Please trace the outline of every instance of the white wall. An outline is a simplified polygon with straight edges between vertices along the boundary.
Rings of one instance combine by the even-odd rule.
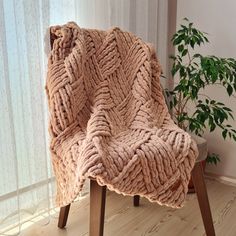
[[[178,0],[177,19],[177,27],[179,26],[183,18],[186,17],[196,25],[200,29],[209,33],[210,44],[205,46],[198,51],[207,55],[214,55],[222,57],[232,57],[236,58],[236,27],[235,29],[236,21],[236,0],[224,0],[226,1],[218,0]],[[220,154],[221,162],[216,166],[208,166],[206,171],[216,174],[236,178],[236,142],[227,140],[227,141],[222,140],[221,134],[219,131],[206,135],[209,145],[210,151]],[[222,89],[216,88],[210,88],[207,92],[207,94],[223,102],[233,110],[236,117],[236,98],[230,99],[227,95],[223,93]],[[236,123],[234,120],[231,124],[236,128]]]

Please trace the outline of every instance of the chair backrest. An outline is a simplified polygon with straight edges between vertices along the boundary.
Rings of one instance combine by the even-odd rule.
[[[49,30],[50,36],[50,45],[52,50],[53,46],[53,43],[56,38],[55,34],[52,33],[51,28],[50,26]],[[171,112],[171,111],[168,100],[167,96],[163,87],[162,84],[160,84],[161,86],[162,91],[166,104],[168,108],[169,112]]]

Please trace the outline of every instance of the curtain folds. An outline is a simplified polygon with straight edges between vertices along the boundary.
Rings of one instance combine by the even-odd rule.
[[[46,74],[47,56],[49,49],[49,40],[48,29],[50,25],[63,24],[69,21],[75,21],[82,27],[105,29],[115,26],[133,32],[145,40],[154,44],[157,50],[164,72],[166,68],[167,14],[167,0],[161,0],[55,0],[0,0],[0,121],[0,234],[14,235],[19,232],[22,224],[39,215],[50,216],[50,210],[54,207],[53,198],[55,191],[55,183],[48,150],[47,109],[44,87]]]

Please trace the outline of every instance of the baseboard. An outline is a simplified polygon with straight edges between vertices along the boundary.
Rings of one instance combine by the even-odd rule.
[[[205,173],[205,177],[209,178],[228,185],[235,186],[236,188],[236,178],[224,176],[221,176],[213,173],[207,172]]]

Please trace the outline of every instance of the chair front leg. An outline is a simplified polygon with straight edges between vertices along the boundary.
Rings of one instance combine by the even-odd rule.
[[[103,236],[104,224],[105,209],[106,193],[106,186],[101,186],[94,180],[90,180],[90,215],[89,232],[89,236]]]
[[[62,229],[66,226],[67,221],[70,208],[70,204],[68,205],[67,205],[63,207],[60,208],[59,218],[58,223],[58,227]]]
[[[193,182],[197,196],[199,205],[201,212],[202,217],[206,233],[207,236],[215,236],[215,232],[213,222],[212,216],[209,203],[206,186],[205,183],[203,173],[201,162],[197,162],[192,172],[192,176]]]

